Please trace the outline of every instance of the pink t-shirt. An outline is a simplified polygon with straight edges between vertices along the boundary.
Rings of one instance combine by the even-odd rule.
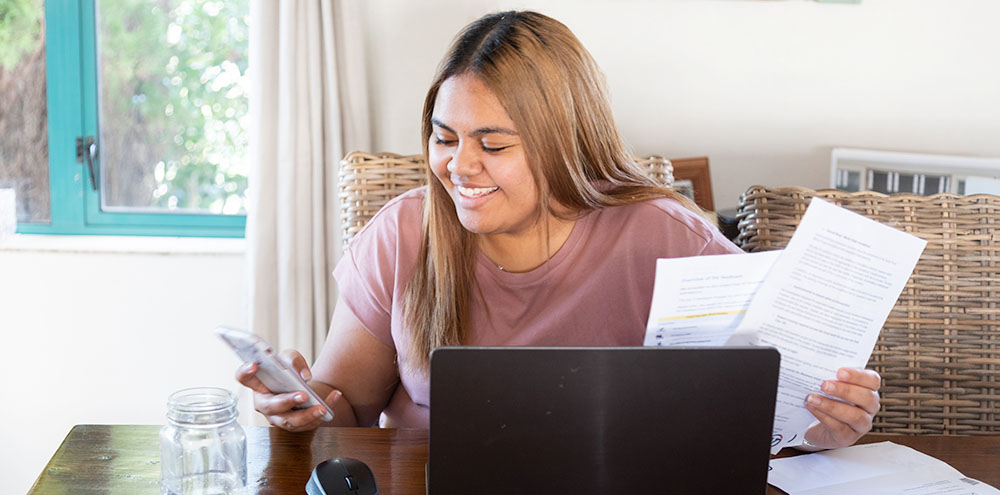
[[[480,297],[471,297],[469,345],[482,346],[518,345],[547,346],[642,346],[651,301],[656,259],[742,252],[714,227],[670,198],[592,211],[579,218],[564,245],[547,263],[527,273],[503,272],[481,252],[473,269],[489,310],[489,319]],[[423,202],[426,188],[417,188],[389,202],[352,241],[334,271],[341,297],[372,336],[398,351],[400,382],[383,412],[382,426],[429,428],[429,377],[414,370],[404,358],[409,343],[403,321],[402,294],[412,275],[419,251]]]

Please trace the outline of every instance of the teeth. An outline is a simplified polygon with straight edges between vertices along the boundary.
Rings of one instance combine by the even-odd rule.
[[[465,197],[476,198],[489,194],[499,189],[499,186],[497,186],[486,188],[471,188],[460,186],[456,186],[459,193]]]

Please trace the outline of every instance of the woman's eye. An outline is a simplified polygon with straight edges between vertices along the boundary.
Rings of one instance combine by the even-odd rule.
[[[455,140],[447,140],[441,137],[437,136],[435,136],[435,143],[441,145],[451,145],[455,143]]]
[[[483,151],[490,153],[498,152],[508,148],[511,146],[490,147],[483,143],[482,147]]]

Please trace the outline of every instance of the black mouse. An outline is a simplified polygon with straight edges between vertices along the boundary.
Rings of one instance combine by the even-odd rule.
[[[378,490],[374,477],[369,467],[364,462],[352,458],[345,457],[330,459],[322,462],[314,469],[306,486],[306,494],[311,495],[378,495]]]

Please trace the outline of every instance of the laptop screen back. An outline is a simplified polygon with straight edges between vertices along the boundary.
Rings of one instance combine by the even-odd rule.
[[[645,347],[590,348],[539,348],[517,347],[487,348],[452,347],[436,349],[432,355],[428,488],[431,495],[470,494],[562,493],[571,494],[604,493],[765,494],[780,354],[772,348],[667,348]]]

